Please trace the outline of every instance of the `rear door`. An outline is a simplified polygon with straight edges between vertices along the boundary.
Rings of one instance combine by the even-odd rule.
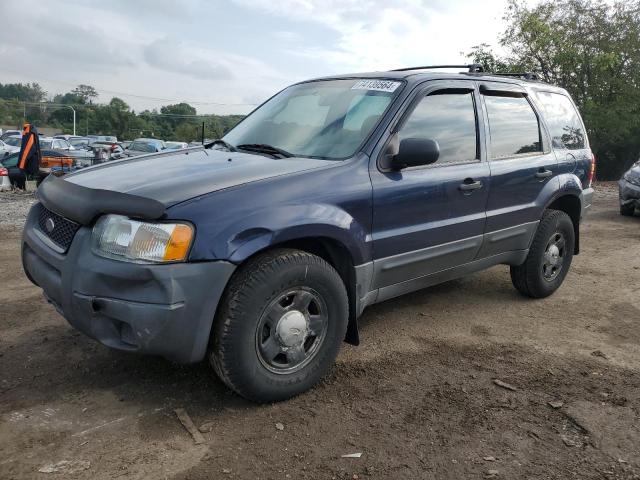
[[[373,163],[371,170],[373,189],[373,209],[374,288],[381,288],[438,272],[472,261],[480,249],[485,222],[485,210],[490,179],[488,163],[484,160],[481,142],[483,127],[477,111],[478,94],[473,81],[431,81],[418,92],[391,131],[397,131],[400,141],[405,138],[423,138],[438,141],[441,156],[434,164],[395,171],[384,171]]]
[[[480,86],[484,115],[488,126],[487,147],[491,172],[491,190],[488,197],[486,226],[484,242],[478,258],[488,257],[504,252],[527,249],[539,222],[544,206],[540,204],[544,189],[557,190],[559,183],[557,177],[558,165],[539,114],[524,88],[514,84],[491,82],[482,82]]]

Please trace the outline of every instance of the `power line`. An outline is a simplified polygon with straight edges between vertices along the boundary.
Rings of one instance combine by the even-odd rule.
[[[69,104],[50,102],[29,102],[17,100],[12,100],[0,99],[0,101],[4,101],[14,103],[18,106],[24,105],[45,108],[53,107],[53,109],[70,107],[77,108],[90,108],[94,107],[99,108],[118,108],[107,104]],[[149,116],[177,117],[180,118],[196,118],[216,116],[221,116],[216,114],[179,114],[151,112],[147,111],[138,112],[136,115]]]
[[[136,94],[114,91],[96,87],[94,87],[97,91],[107,93],[112,95],[116,95],[156,101],[160,102],[185,103],[200,105],[231,106],[257,106],[257,103],[226,103],[209,101],[193,100],[179,100],[147,96]],[[72,83],[55,80],[47,79],[40,77],[39,80],[64,85],[77,87],[79,85],[73,85]]]

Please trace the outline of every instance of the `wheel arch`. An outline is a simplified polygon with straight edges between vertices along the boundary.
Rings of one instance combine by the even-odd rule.
[[[579,196],[573,193],[567,193],[553,199],[545,208],[549,209],[562,211],[569,216],[573,224],[575,240],[574,245],[574,255],[579,254],[580,248],[580,228],[579,228],[582,209],[582,203]]]
[[[339,274],[345,286],[349,302],[349,320],[344,342],[354,345],[359,345],[359,338],[357,322],[357,308],[356,275],[353,255],[345,244],[334,237],[326,236],[304,236],[302,237],[292,238],[279,242],[270,244],[254,251],[248,256],[242,259],[241,263],[245,263],[249,259],[275,249],[284,248],[290,248],[300,250],[320,257],[332,266]]]

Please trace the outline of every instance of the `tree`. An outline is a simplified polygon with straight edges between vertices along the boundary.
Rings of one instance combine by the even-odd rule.
[[[640,154],[640,0],[620,1],[610,4],[602,0],[543,0],[532,8],[516,0],[510,0],[505,17],[507,26],[499,40],[506,53],[503,57],[496,55],[485,45],[477,46],[467,55],[475,61],[485,61],[496,71],[536,71],[544,81],[566,88],[579,107],[588,131],[592,147],[598,158],[598,178],[617,178]]]
[[[98,93],[94,87],[88,85],[80,84],[70,93],[82,100],[81,104],[82,103],[92,103],[92,100],[98,97]]]
[[[15,100],[25,102],[40,102],[45,99],[46,93],[38,83],[24,84],[18,83],[16,84],[0,84],[0,99],[11,100]]]

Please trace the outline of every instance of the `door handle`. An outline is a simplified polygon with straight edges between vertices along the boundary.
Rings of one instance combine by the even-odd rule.
[[[463,183],[459,185],[459,189],[463,192],[469,193],[475,190],[482,188],[483,185],[481,181],[475,181],[470,178],[466,178]]]
[[[553,174],[553,172],[552,171],[545,168],[541,168],[535,175],[536,178],[540,179],[544,179],[552,176]]]

